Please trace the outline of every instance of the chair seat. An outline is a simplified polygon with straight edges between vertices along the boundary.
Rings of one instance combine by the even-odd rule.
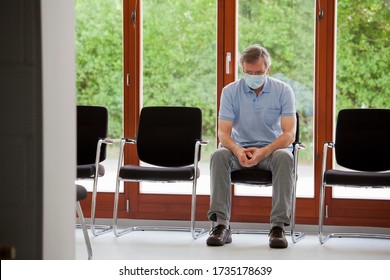
[[[390,186],[390,172],[385,172],[381,173],[375,172],[363,172],[345,171],[332,169],[326,171],[324,175],[324,181],[329,185],[352,185],[358,187],[379,187]]]
[[[157,167],[126,165],[120,168],[119,177],[123,179],[138,181],[148,180],[159,181],[186,181],[193,180],[194,174],[194,167],[190,166],[186,167],[175,167],[173,168],[169,167],[163,168]],[[197,177],[199,178],[200,171],[198,167]]]
[[[95,164],[88,164],[84,165],[77,165],[77,177],[78,179],[82,179],[93,178],[95,174]],[[98,176],[104,176],[105,172],[105,169],[103,165],[99,164],[98,171]]]
[[[264,185],[268,185],[272,184],[272,175],[271,171],[266,170],[252,169],[243,169],[245,170],[240,170],[232,171],[231,174],[231,181],[234,183],[251,184]]]
[[[76,200],[78,201],[83,200],[87,198],[88,192],[85,187],[84,187],[80,185],[76,185],[76,189],[77,193]]]

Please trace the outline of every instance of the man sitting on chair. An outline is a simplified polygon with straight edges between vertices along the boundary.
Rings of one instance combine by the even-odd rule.
[[[207,240],[207,246],[221,246],[232,241],[229,222],[231,209],[231,187],[230,172],[235,170],[259,168],[269,170],[273,173],[272,206],[270,218],[271,228],[269,236],[269,247],[274,248],[287,248],[288,243],[285,237],[284,226],[290,224],[290,214],[293,179],[293,167],[292,144],[295,138],[296,124],[295,96],[290,86],[280,81],[268,76],[271,64],[270,56],[267,50],[259,45],[251,45],[244,50],[240,58],[240,65],[245,76],[223,88],[220,106],[218,128],[218,135],[221,145],[212,155],[210,164],[211,186],[211,198],[208,219],[217,223]]]

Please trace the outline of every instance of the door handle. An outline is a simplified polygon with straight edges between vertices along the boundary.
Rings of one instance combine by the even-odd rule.
[[[227,52],[226,54],[225,63],[226,61],[225,67],[226,69],[225,70],[226,74],[230,74],[230,68],[231,56],[231,52]]]

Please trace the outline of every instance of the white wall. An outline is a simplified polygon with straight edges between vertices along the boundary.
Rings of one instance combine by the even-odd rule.
[[[75,59],[74,4],[72,0],[41,0],[42,30],[43,104],[43,150],[44,170],[43,179],[44,183],[43,212],[43,259],[75,259],[75,250],[74,226],[75,220],[75,189],[74,182],[76,175],[76,102]]]

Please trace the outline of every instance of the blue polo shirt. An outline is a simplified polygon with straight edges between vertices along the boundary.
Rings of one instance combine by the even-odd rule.
[[[244,79],[242,78],[226,86],[223,90],[220,104],[219,119],[233,121],[232,137],[237,144],[243,147],[252,147],[265,146],[271,143],[282,134],[280,123],[280,116],[295,116],[296,111],[295,106],[295,97],[292,88],[285,83],[276,79],[267,76],[266,81],[262,90],[257,97],[255,92],[247,86]]]

